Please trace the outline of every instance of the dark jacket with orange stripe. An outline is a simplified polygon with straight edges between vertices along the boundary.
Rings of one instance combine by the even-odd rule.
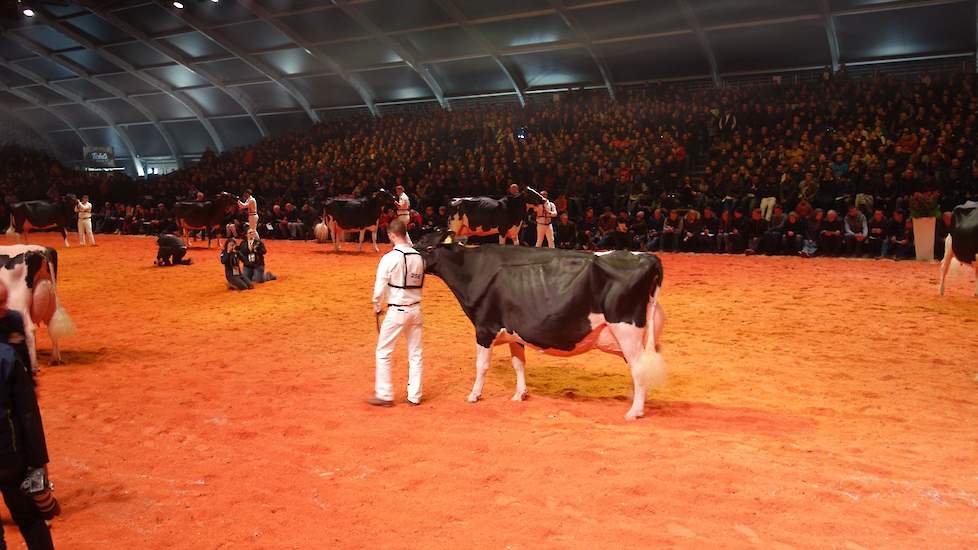
[[[39,468],[49,463],[42,421],[35,393],[34,382],[28,367],[20,360],[12,347],[6,344],[0,344],[0,469],[25,462],[29,467]]]

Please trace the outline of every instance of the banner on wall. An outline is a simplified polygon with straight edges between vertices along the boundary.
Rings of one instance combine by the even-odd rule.
[[[85,146],[83,152],[83,163],[89,167],[115,167],[115,159],[113,147],[101,146]]]

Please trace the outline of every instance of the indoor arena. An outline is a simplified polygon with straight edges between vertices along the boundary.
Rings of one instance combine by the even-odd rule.
[[[28,0],[0,2],[0,313],[0,473],[2,549],[307,549],[978,548],[978,90],[975,1],[921,0],[532,0]]]

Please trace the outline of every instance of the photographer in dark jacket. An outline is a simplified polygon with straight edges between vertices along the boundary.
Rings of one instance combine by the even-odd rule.
[[[0,415],[4,415],[8,421],[0,423],[0,490],[12,517],[30,550],[54,549],[49,529],[33,498],[23,492],[20,486],[31,470],[38,470],[46,468],[48,457],[42,421],[36,398],[34,384],[29,368],[9,344],[0,344]],[[0,316],[7,316],[7,288],[0,283]],[[6,548],[2,530],[0,530],[0,548]]]
[[[273,274],[265,272],[265,255],[267,251],[263,241],[259,238],[258,233],[255,229],[249,229],[247,233],[247,238],[243,240],[238,249],[238,252],[244,267],[243,272],[245,277],[253,283],[262,283],[277,279]]]

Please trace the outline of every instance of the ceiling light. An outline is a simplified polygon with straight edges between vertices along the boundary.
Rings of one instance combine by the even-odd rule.
[[[173,4],[174,7],[178,9],[182,9],[184,8],[184,4],[178,1],[174,1]]]
[[[220,2],[218,1],[220,0],[211,0],[211,2],[216,3]]]
[[[36,13],[30,8],[24,8],[22,12],[25,16],[29,17],[33,17]]]

